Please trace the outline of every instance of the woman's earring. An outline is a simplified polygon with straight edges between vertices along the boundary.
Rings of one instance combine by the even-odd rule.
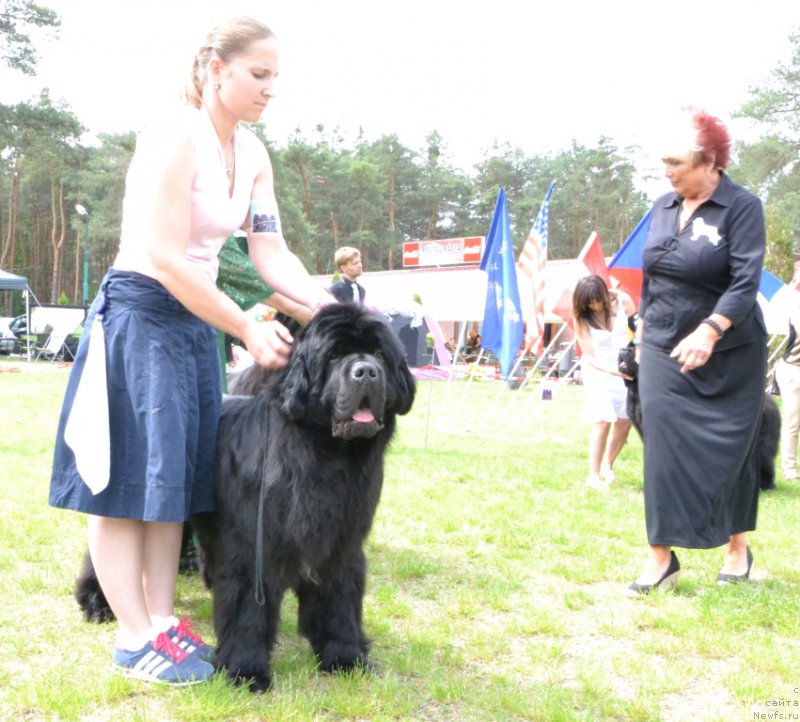
[[[217,81],[214,81],[212,84],[212,88],[215,90],[219,90],[221,88],[221,84]]]

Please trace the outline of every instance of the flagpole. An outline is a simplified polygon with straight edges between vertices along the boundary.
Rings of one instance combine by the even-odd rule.
[[[517,396],[515,401],[518,407],[517,411],[513,417],[513,427],[520,427],[525,420],[519,417],[525,407],[521,406],[525,397],[521,393],[532,380],[535,372],[541,364],[540,359],[535,366],[529,370],[524,381],[516,392]],[[540,381],[545,381],[549,377],[550,373],[560,362],[563,355],[576,345],[574,338],[569,344],[562,354],[561,353],[551,367],[547,369],[545,374]],[[568,324],[565,323],[542,354],[541,359],[545,359],[550,349],[556,342],[565,329]],[[580,358],[576,360],[564,378],[569,378],[574,372],[580,362]],[[535,394],[534,399],[537,401],[541,401],[539,396]]]
[[[547,356],[553,346],[565,331],[568,325],[565,321],[557,333],[551,340],[547,347],[543,351],[540,357],[538,357],[534,365],[526,374],[526,382],[533,378],[534,373],[538,370],[542,362]]]
[[[483,416],[481,427],[493,417],[502,395],[515,375],[526,354],[538,343],[544,332],[544,276],[547,253],[548,217],[549,201],[555,188],[555,181],[552,181],[543,200],[528,237],[520,253],[520,257],[515,267],[515,278],[517,267],[532,281],[530,290],[533,295],[533,304],[528,322],[531,339],[526,341],[520,353],[520,342],[514,350],[515,356],[508,372],[503,371],[506,382],[496,395],[488,413]],[[535,331],[531,330],[535,323]],[[522,388],[527,382],[523,381]],[[536,333],[535,339],[532,333]]]
[[[502,375],[507,379],[523,338],[523,321],[518,288],[512,236],[504,188],[500,187],[479,269],[487,273],[486,301],[484,310],[482,331],[482,343],[476,360],[470,367],[467,381],[458,411],[459,418],[463,418],[460,413],[464,400],[475,377],[480,371],[480,363],[486,352],[490,351],[496,356]]]
[[[435,383],[435,379],[428,379],[429,388],[429,392],[426,424],[425,435],[424,450],[427,451],[428,447],[429,432],[431,415],[432,397],[433,384]]]
[[[785,336],[783,341],[778,344],[774,351],[768,359],[767,367],[769,367],[783,351],[785,340]],[[768,346],[772,344],[775,340],[775,336],[783,336],[783,334],[773,334],[771,338],[768,343]]]
[[[447,405],[449,399],[450,387],[457,374],[456,365],[462,353],[466,333],[467,321],[464,321],[459,331],[459,338],[456,349],[454,352],[454,361],[449,370],[447,385],[442,401],[439,414],[437,415],[439,431],[441,429],[441,421],[444,417]],[[460,405],[463,405],[463,398],[462,401]]]
[[[489,419],[493,417],[493,413],[500,403],[503,394],[509,391],[515,394],[520,394],[528,384],[536,370],[539,368],[542,359],[546,358],[549,351],[563,333],[567,325],[565,322],[548,345],[543,351],[541,357],[537,359],[534,365],[526,374],[525,378],[519,387],[515,390],[510,390],[506,381],[496,395],[487,413],[483,417],[481,423],[478,427],[478,431],[484,428]],[[516,369],[524,356],[521,354],[515,368]],[[513,372],[509,374],[509,381],[513,376]],[[545,378],[549,375],[549,369]],[[517,400],[524,397],[519,396]],[[559,361],[555,361],[556,365]]]
[[[467,418],[462,412],[473,378],[477,375],[477,371],[480,367],[480,362],[483,357],[483,348],[482,345],[476,359],[468,365],[468,368],[465,374],[467,378],[460,396],[457,407],[454,413],[450,414],[449,418],[457,420]],[[449,394],[450,385],[456,376],[456,370],[451,366],[444,398],[442,403],[437,430],[442,431],[452,431],[452,429],[444,429],[442,425],[442,420],[446,418],[447,402],[447,398]],[[463,321],[464,325],[461,329],[459,336],[458,348],[456,350],[456,359],[461,354],[462,344],[466,336],[466,332],[468,321]]]
[[[555,181],[552,181],[544,198],[527,238],[520,252],[517,266],[527,278],[530,284],[529,297],[532,302],[530,306],[526,305],[528,310],[526,342],[526,351],[532,349],[534,345],[539,343],[544,333],[545,276],[547,259],[548,239],[549,202],[555,187]]]
[[[479,267],[487,273],[487,289],[482,330],[482,348],[492,352],[497,358],[503,377],[507,379],[523,339],[523,320],[518,285],[513,243],[505,193],[501,186],[486,243],[486,247]]]

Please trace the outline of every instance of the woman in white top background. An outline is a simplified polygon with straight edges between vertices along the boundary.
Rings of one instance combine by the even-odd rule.
[[[259,121],[270,100],[279,70],[279,47],[269,27],[252,18],[233,18],[212,30],[194,57],[184,107],[164,116],[141,133],[127,176],[119,252],[92,306],[68,384],[57,436],[50,496],[50,505],[88,513],[89,549],[98,580],[119,625],[113,659],[116,669],[129,676],[178,685],[201,681],[213,674],[212,649],[191,631],[191,625],[174,617],[174,602],[183,522],[192,514],[214,510],[211,473],[221,393],[215,328],[241,339],[258,364],[276,369],[286,364],[293,338],[279,322],[260,323],[243,311],[216,288],[217,255],[226,238],[241,227],[247,230],[250,254],[259,272],[271,287],[311,310],[335,300],[315,283],[282,236],[269,155],[260,140],[239,123]],[[90,484],[80,444],[70,443],[69,422],[83,375],[90,385],[92,373],[83,374],[93,337],[105,359],[110,463],[106,481]]]
[[[615,480],[613,465],[627,439],[631,424],[626,411],[627,389],[624,383],[625,376],[618,370],[618,352],[628,344],[628,318],[635,315],[635,307],[631,298],[620,290],[609,290],[603,278],[597,275],[591,275],[578,280],[573,295],[573,310],[574,326],[581,353],[581,377],[586,393],[586,416],[594,425],[590,434],[588,485],[596,487],[606,487]]]

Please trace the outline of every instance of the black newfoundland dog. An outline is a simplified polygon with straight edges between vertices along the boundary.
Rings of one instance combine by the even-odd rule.
[[[761,464],[759,481],[761,491],[776,490],[775,477],[775,459],[779,448],[781,419],[780,411],[775,400],[770,394],[765,394],[765,399],[759,432],[759,442],[761,446]],[[626,411],[640,437],[642,436],[642,414],[638,388],[638,364],[635,359],[635,347],[630,344],[619,352],[618,365],[620,371],[632,377],[634,380],[625,380],[627,391]]]
[[[297,330],[289,365],[277,372],[254,370],[241,388],[260,389],[255,396],[228,396],[223,401],[215,466],[216,513],[195,516],[191,521],[200,543],[204,577],[212,590],[217,647],[216,665],[232,679],[256,692],[268,689],[272,680],[269,657],[276,638],[281,602],[286,590],[293,590],[299,601],[299,630],[309,641],[323,671],[345,670],[367,665],[370,641],[362,628],[362,602],[365,591],[366,561],[363,549],[382,490],[384,454],[395,430],[396,416],[410,411],[416,388],[399,343],[382,316],[350,303],[323,308],[305,329]],[[82,575],[76,597],[87,596],[87,574]]]

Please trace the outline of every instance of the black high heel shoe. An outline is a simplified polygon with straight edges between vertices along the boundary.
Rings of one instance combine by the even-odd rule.
[[[671,551],[671,556],[670,563],[667,569],[659,580],[652,584],[639,584],[635,582],[629,585],[628,592],[630,596],[649,594],[653,589],[660,588],[669,589],[675,586],[678,577],[680,572],[680,563],[674,551]]]
[[[748,580],[753,564],[753,555],[748,545],[747,550],[747,569],[745,573],[740,575],[728,574],[720,572],[717,577],[718,584],[722,585],[730,583],[736,583]]]

